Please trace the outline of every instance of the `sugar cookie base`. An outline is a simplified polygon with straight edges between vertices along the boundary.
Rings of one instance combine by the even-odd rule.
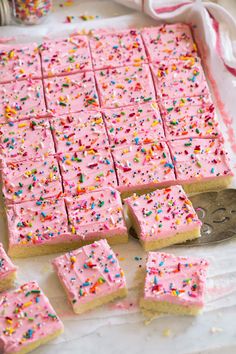
[[[49,335],[34,342],[24,346],[24,347],[18,350],[7,353],[10,354],[24,354],[28,353],[41,346],[42,345],[43,345],[54,339],[64,332],[64,329],[62,328]]]
[[[200,231],[200,227],[196,227],[190,231],[178,233],[174,234],[169,237],[162,238],[156,239],[149,237],[150,241],[141,239],[140,236],[140,228],[138,222],[136,218],[129,207],[128,208],[128,215],[131,222],[135,230],[141,244],[145,251],[149,251],[164,248],[174,244],[181,243],[198,238],[201,236]]]
[[[202,308],[201,306],[191,305],[184,305],[176,304],[164,301],[159,301],[149,300],[142,298],[140,301],[140,306],[142,311],[143,309],[145,314],[145,310],[151,311],[154,313],[167,313],[179,315],[186,315],[195,316],[199,314],[201,312]]]
[[[46,244],[40,244],[32,246],[27,246],[16,244],[18,245],[9,245],[8,253],[10,257],[17,258],[24,258],[43,255],[48,254],[70,251],[77,248],[81,247],[94,241],[99,240],[103,238],[107,239],[108,243],[111,245],[124,243],[128,243],[128,233],[124,233],[120,234],[103,236],[99,236],[87,239],[87,240],[78,239],[77,241],[73,241],[64,243]]]
[[[16,278],[16,271],[12,272],[0,280],[0,292],[8,289],[12,287]]]
[[[83,313],[91,310],[113,301],[119,298],[122,298],[127,296],[127,290],[126,288],[122,288],[118,290],[111,293],[111,294],[100,297],[88,302],[84,304],[74,304],[73,307],[74,312],[78,314],[82,314]]]
[[[210,180],[206,180],[200,181],[202,180],[196,181],[198,182],[188,183],[180,182],[184,189],[187,194],[203,192],[212,191],[219,191],[219,190],[227,188],[231,184],[233,176],[228,176],[226,177],[218,177]]]

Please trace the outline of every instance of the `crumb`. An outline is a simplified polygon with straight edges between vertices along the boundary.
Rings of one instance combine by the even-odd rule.
[[[163,330],[162,335],[165,337],[170,337],[171,335],[171,330],[168,328],[167,328]]]
[[[212,327],[210,331],[212,334],[223,332],[223,329],[218,327]]]

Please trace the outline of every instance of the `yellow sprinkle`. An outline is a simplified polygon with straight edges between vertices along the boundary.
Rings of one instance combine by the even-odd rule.
[[[125,86],[122,84],[117,84],[116,87],[117,88],[123,89]]]
[[[159,221],[159,216],[160,215],[156,214],[155,219],[157,221]]]
[[[19,123],[18,126],[20,128],[27,126],[27,123]]]
[[[160,123],[156,120],[152,123],[151,127],[152,126],[153,127],[157,125],[158,124]]]
[[[180,219],[177,219],[176,222],[177,226],[178,225],[181,223]]]
[[[76,257],[75,256],[71,256],[70,260],[73,264],[74,263],[76,262]]]
[[[13,50],[11,52],[10,50],[8,57],[9,55],[10,60],[11,59],[14,57],[15,53]]]
[[[68,165],[72,165],[72,161],[70,160],[66,160],[66,164]]]
[[[77,233],[74,231],[76,231],[74,226],[71,227],[72,234],[73,234]]]
[[[99,124],[103,122],[102,118],[98,119],[96,119],[95,122],[97,124]]]
[[[26,308],[32,305],[32,301],[28,301],[30,302],[27,302],[23,304],[23,308]]]

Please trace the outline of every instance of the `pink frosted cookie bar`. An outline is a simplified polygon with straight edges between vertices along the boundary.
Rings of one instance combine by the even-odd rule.
[[[158,106],[156,102],[153,102],[144,104],[130,107],[126,107],[117,109],[107,109],[103,111],[104,115],[108,134],[111,145],[130,144],[144,144],[156,142],[165,139],[165,135],[163,125],[161,118],[160,113]]]
[[[139,196],[135,194],[125,200],[128,210],[129,217],[142,245],[146,251],[163,248],[176,243],[180,243],[200,237],[200,231],[201,223],[193,207],[191,202],[187,197],[181,186],[177,185],[156,191],[151,193]]]
[[[102,108],[116,108],[155,100],[155,92],[149,67],[147,64],[140,66],[129,66],[111,69],[97,70],[95,74]]]
[[[46,157],[51,154],[55,153],[54,144],[50,128],[49,120],[45,119],[36,119],[34,120],[23,120],[19,122],[9,122],[8,124],[4,124],[0,125],[0,158],[9,161],[19,161],[37,158],[40,157]]]
[[[161,111],[163,120],[165,127],[166,135],[167,139],[185,138],[192,137],[206,137],[211,138],[222,137],[218,127],[219,123],[216,118],[215,108],[213,103],[204,104],[204,98],[201,103],[201,97],[198,97],[195,101],[195,97],[186,97],[188,98],[173,99],[162,101],[161,106]]]
[[[228,158],[223,145],[219,139],[185,139],[172,141],[169,144],[175,167],[176,175],[178,182],[184,185],[184,189],[188,192],[211,190],[216,190],[225,188],[230,184],[233,174],[228,163]]]
[[[146,55],[144,47],[140,33],[136,30],[127,30],[113,33],[96,33],[91,37],[90,41],[90,45],[92,58],[94,69],[103,69],[109,67],[117,67],[127,65],[139,65],[147,61]]]
[[[18,204],[8,205],[7,210],[8,229],[9,237],[9,254],[14,257],[27,257],[73,249],[77,244],[74,236],[69,230],[67,213],[64,200],[56,198],[46,199],[40,198],[40,200],[24,202]]]
[[[100,240],[69,253],[63,255],[56,258],[53,262],[54,267],[59,279],[65,290],[75,313],[80,314],[84,312],[127,295],[126,282],[123,271],[120,266],[115,254],[108,244],[106,240]]]
[[[15,266],[7,255],[4,249],[2,244],[0,242],[0,291],[6,290],[12,286],[16,277],[16,273],[17,267]]]
[[[179,257],[171,254],[155,252],[149,252],[146,267],[146,274],[143,297],[140,302],[140,305],[143,309],[154,312],[163,312],[184,315],[197,315],[202,309],[204,305],[204,300],[208,262],[203,259],[188,257]]]
[[[87,191],[92,190],[106,186],[117,187],[117,181],[113,161],[111,154],[109,150],[98,150],[92,149],[90,150],[81,151],[70,153],[60,154],[59,160],[63,181],[64,190],[68,196],[73,195],[79,195],[84,193]]]
[[[15,80],[30,78],[41,78],[41,69],[40,58],[38,50],[38,47],[36,43],[31,44],[11,45],[0,45],[0,83],[3,83]]]
[[[96,148],[102,148],[108,146],[108,140],[104,123],[100,112],[94,112],[82,111],[77,113],[64,115],[54,119],[51,121],[53,135],[56,145],[57,152],[61,152],[80,151],[87,149]]]
[[[0,318],[0,326],[1,330],[0,337],[0,341],[4,354],[25,354],[50,341],[60,335],[63,331],[63,325],[51,305],[48,299],[35,281],[30,282],[25,284],[13,291],[3,293],[0,297],[0,313],[2,314]]]
[[[40,199],[38,198],[42,197],[44,198],[56,196],[62,192],[61,178],[60,176],[58,163],[55,157],[49,157],[44,160],[34,160],[18,162],[4,162],[2,170],[2,182],[3,186],[2,188],[4,196],[7,202],[16,203],[24,201]]]
[[[175,60],[165,61],[151,65],[152,70],[156,89],[157,96],[160,100],[184,97],[200,96],[203,95],[209,96],[209,91],[207,83],[201,63],[199,58],[195,58],[185,58],[181,60]]]
[[[111,244],[128,242],[127,230],[125,225],[121,201],[119,192],[111,188],[104,188],[98,190],[86,193],[81,196],[73,198],[67,198],[66,203],[69,217],[70,227],[72,234],[76,235],[79,242],[82,244],[97,240],[105,237]]]
[[[154,27],[144,28],[142,31],[142,35],[148,55],[150,61],[154,62],[171,58],[178,58],[182,56],[197,56],[197,49],[196,45],[193,40],[191,30],[189,26],[185,24],[181,23],[175,24],[166,24],[159,27]]]
[[[81,71],[92,70],[92,64],[90,54],[89,46],[87,36],[73,36],[67,38],[54,40],[50,40],[44,41],[40,47],[39,46],[42,58],[42,64],[43,76],[46,77],[64,75],[71,73],[75,73]]]
[[[134,192],[147,192],[159,187],[163,187],[175,183],[175,177],[174,168],[168,147],[165,142],[159,142],[161,143],[142,145],[133,145],[122,147],[117,147],[112,151],[118,178],[118,188],[123,197]]]
[[[64,114],[77,112],[82,110],[85,108],[92,110],[98,107],[98,98],[96,90],[95,81],[93,72],[89,71],[87,72],[79,73],[67,76],[63,76],[46,79],[44,81],[45,92],[47,107],[49,111],[52,115],[57,116],[60,114]]]
[[[41,117],[46,115],[46,108],[44,99],[43,86],[41,80],[25,80],[21,81],[17,81],[4,84],[0,85],[0,123],[4,123],[6,122],[20,120],[28,118],[34,118]]]

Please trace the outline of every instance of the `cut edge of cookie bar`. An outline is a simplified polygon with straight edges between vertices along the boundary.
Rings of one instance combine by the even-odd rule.
[[[140,299],[140,306],[142,311],[146,310],[150,311],[155,314],[156,313],[168,313],[176,315],[183,315],[196,316],[202,312],[202,307],[194,305],[189,306],[185,305],[172,304],[168,302],[164,301],[156,301],[148,300],[144,298]]]
[[[4,291],[12,287],[16,279],[16,270],[13,271],[9,273],[11,274],[9,274],[5,275],[0,281],[0,292]]]

